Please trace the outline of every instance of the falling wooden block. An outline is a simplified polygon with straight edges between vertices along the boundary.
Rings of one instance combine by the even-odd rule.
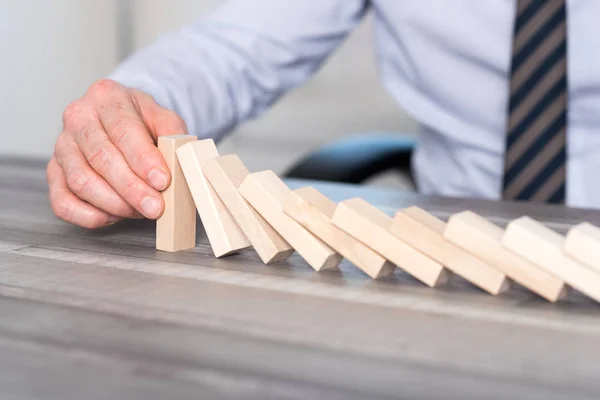
[[[348,260],[373,279],[388,275],[396,268],[383,257],[333,224],[332,220],[336,207],[335,203],[312,187],[305,187],[290,192],[285,200],[283,210],[288,215]]]
[[[205,177],[202,169],[206,162],[219,155],[213,140],[207,139],[188,143],[178,148],[176,153],[184,175],[214,254],[217,258],[237,252],[250,246],[250,243],[233,217]]]
[[[246,177],[240,187],[239,192],[250,204],[308,263],[311,267],[317,271],[335,267],[339,264],[342,258],[336,251],[319,239],[282,211],[286,199],[293,191],[272,171],[268,170],[251,174]]]
[[[444,238],[444,232],[447,228],[445,222],[417,207],[411,207],[402,210],[395,215],[390,231],[401,240],[437,261],[450,270],[476,286],[491,294],[496,295],[507,290],[510,286],[509,281],[504,273],[459,247]]]
[[[190,249],[196,247],[196,210],[192,197],[176,155],[176,150],[187,143],[198,140],[194,135],[173,135],[158,137],[158,149],[162,154],[171,173],[171,184],[162,192],[165,206],[162,216],[158,218],[156,225],[156,249],[168,252],[175,252]]]
[[[448,272],[441,264],[405,243],[389,231],[392,223],[392,218],[374,206],[359,197],[340,202],[337,206],[332,219],[334,224],[384,257],[408,273],[428,286],[433,287],[446,282],[449,276]]]
[[[573,227],[568,231],[564,245],[564,252],[572,258],[600,272],[600,228],[597,227],[587,222],[584,222]]]
[[[237,155],[227,155],[213,158],[204,165],[203,170],[206,177],[250,242],[263,262],[267,264],[288,258],[295,251],[265,220],[243,197],[238,190],[244,180],[250,173]]]
[[[502,239],[503,246],[554,275],[569,285],[595,300],[600,302],[600,273],[566,256],[563,251],[565,238],[561,235],[529,217],[522,217],[512,221],[508,224]]]
[[[564,297],[568,291],[563,281],[547,271],[506,249],[502,244],[502,238],[504,234],[504,230],[476,213],[469,211],[464,211],[450,217],[444,233],[445,238],[456,245],[468,251],[488,264],[505,273],[508,277],[553,303]]]

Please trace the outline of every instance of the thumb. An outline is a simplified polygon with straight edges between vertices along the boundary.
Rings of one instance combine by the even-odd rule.
[[[159,106],[151,96],[136,89],[132,89],[133,95],[138,110],[156,144],[158,137],[182,134],[189,134],[185,123],[179,115],[173,111]]]

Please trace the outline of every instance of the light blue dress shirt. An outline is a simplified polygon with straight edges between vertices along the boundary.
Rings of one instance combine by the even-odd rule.
[[[161,104],[178,112],[185,120],[190,131],[201,137],[219,138],[240,123],[259,115],[283,94],[306,81],[369,11],[374,13],[374,34],[381,81],[399,105],[420,123],[420,141],[414,160],[417,183],[422,193],[500,199],[502,177],[511,43],[517,0],[229,0],[208,16],[160,38],[157,42],[133,55],[110,76],[124,84],[147,91]],[[567,7],[568,25],[569,112],[568,127],[567,203],[574,206],[600,208],[600,0],[570,0]]]

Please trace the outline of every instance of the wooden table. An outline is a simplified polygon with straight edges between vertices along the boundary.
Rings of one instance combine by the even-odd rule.
[[[515,289],[495,299],[456,277],[441,289],[428,289],[398,270],[393,276],[374,282],[344,261],[339,270],[316,273],[297,256],[270,266],[263,265],[252,250],[222,260],[213,259],[201,226],[196,250],[172,254],[157,252],[154,248],[154,223],[146,221],[129,222],[93,232],[62,223],[53,216],[48,203],[43,162],[0,158],[0,399],[194,399],[203,398],[244,399],[382,399],[386,398],[459,399],[484,398],[571,399],[598,398],[600,387],[600,306],[576,293],[562,304],[552,305],[524,290]],[[434,198],[388,190],[352,186],[318,184],[319,189],[336,201],[359,195],[390,213],[403,206],[417,204],[443,217],[464,209],[474,209],[500,224],[526,213],[562,231],[580,220],[600,222],[600,212],[469,200]],[[294,188],[306,183],[288,182]]]

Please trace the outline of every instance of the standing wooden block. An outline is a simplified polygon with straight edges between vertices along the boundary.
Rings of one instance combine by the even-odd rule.
[[[157,220],[156,231],[156,249],[168,252],[176,252],[196,247],[196,210],[192,197],[176,155],[176,150],[185,144],[197,140],[196,136],[188,135],[173,135],[158,137],[158,148],[162,154],[171,172],[171,182],[168,188],[162,192],[165,206],[162,216]]]
[[[238,190],[244,180],[249,174],[248,170],[236,154],[216,157],[208,161],[203,168],[204,174],[257,252],[262,261],[266,264],[288,258],[295,250],[274,230],[242,196]]]
[[[448,272],[441,264],[405,243],[390,232],[392,218],[374,206],[359,197],[339,203],[333,216],[333,223],[340,228],[413,276],[428,286],[433,287],[446,282],[449,276]]]
[[[283,212],[283,206],[286,199],[292,192],[288,187],[273,171],[268,170],[247,175],[240,187],[239,191],[246,200],[308,263],[311,267],[317,271],[335,267],[339,264],[342,258],[338,253]]]
[[[492,266],[452,243],[444,238],[444,231],[447,227],[445,222],[417,207],[410,207],[397,213],[391,226],[390,231],[400,239],[430,257],[439,262],[453,272],[480,288],[495,296],[508,289],[510,285],[505,273]]]
[[[563,236],[528,217],[522,217],[510,222],[505,231],[502,242],[505,247],[531,262],[548,271],[569,285],[595,300],[600,302],[600,273],[566,256],[563,252],[565,240]]]
[[[564,246],[565,253],[572,258],[589,266],[600,272],[600,228],[586,222],[584,222],[571,228],[567,234]]]
[[[511,279],[550,301],[554,302],[564,297],[567,292],[564,282],[547,271],[517,255],[503,247],[502,242],[504,230],[486,219],[470,211],[466,211],[451,216],[447,224],[444,235],[448,240],[473,254],[485,262],[503,272]]]
[[[251,245],[239,226],[205,177],[202,169],[206,162],[219,155],[213,140],[208,139],[187,143],[177,149],[177,156],[205,230],[214,254],[217,258],[237,252]]]
[[[333,224],[332,220],[336,207],[335,203],[312,187],[305,187],[289,193],[283,207],[284,212],[355,265],[373,279],[391,274],[396,267],[383,257]]]

